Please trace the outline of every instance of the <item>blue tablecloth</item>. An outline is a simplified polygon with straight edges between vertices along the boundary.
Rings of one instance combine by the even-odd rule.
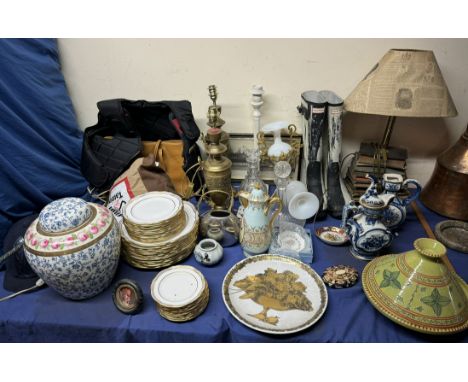
[[[208,281],[211,295],[208,306],[204,313],[193,321],[184,323],[173,323],[165,320],[158,313],[150,294],[150,284],[157,272],[137,270],[123,263],[119,267],[115,280],[122,278],[131,278],[137,281],[144,291],[144,309],[139,315],[131,316],[120,313],[112,303],[112,286],[101,294],[89,300],[78,302],[67,300],[49,288],[20,296],[0,304],[0,341],[11,342],[295,342],[423,342],[427,341],[468,342],[467,332],[456,335],[440,337],[420,334],[406,329],[392,322],[375,310],[365,296],[360,282],[351,288],[337,290],[328,288],[329,300],[328,307],[324,315],[315,325],[304,331],[293,335],[283,336],[267,335],[253,330],[239,323],[228,311],[223,302],[221,288],[224,276],[233,265],[244,258],[239,245],[226,249],[222,263],[210,268],[202,266],[194,260],[193,255],[182,263],[192,265],[202,271]],[[314,260],[311,267],[320,274],[330,265],[345,264],[354,266],[361,272],[367,263],[356,259],[350,254],[348,246],[338,247],[327,246],[314,237]],[[398,253],[412,249],[412,243],[417,238],[427,236],[411,208],[409,208],[407,221],[387,252]],[[457,272],[464,280],[468,280],[468,254],[449,250],[448,255]],[[433,230],[436,223],[444,219],[420,205]],[[323,221],[315,223],[315,228],[327,225],[337,225],[338,221],[330,217]],[[0,287],[0,297],[9,293]],[[0,276],[0,285],[3,285],[3,272]]]

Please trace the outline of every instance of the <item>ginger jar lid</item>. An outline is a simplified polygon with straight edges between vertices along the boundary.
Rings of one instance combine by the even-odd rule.
[[[91,209],[85,201],[78,198],[70,197],[57,200],[52,202],[45,207],[43,209],[40,213],[38,219],[38,223],[43,231],[57,233],[69,230],[83,225],[91,216]]]
[[[26,232],[25,237],[25,245],[28,252],[42,256],[53,256],[65,254],[70,254],[79,251],[91,246],[99,240],[107,236],[110,230],[114,225],[113,215],[108,208],[92,203],[88,203],[81,199],[77,198],[63,198],[55,201],[49,204],[40,212],[39,216],[30,226]]]

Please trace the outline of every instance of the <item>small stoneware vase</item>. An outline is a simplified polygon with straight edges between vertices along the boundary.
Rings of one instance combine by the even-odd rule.
[[[383,223],[383,215],[394,195],[390,194],[384,194],[378,195],[375,178],[371,176],[367,177],[371,179],[371,184],[364,195],[359,199],[359,206],[352,201],[343,207],[343,211],[341,227],[345,229],[352,245],[351,252],[355,257],[364,260],[371,260],[382,253],[380,252],[390,244],[394,237],[392,233]]]
[[[248,200],[248,205],[245,211],[241,223],[240,238],[240,243],[245,256],[249,257],[253,255],[264,254],[268,249],[271,243],[273,223],[279,213],[282,209],[282,200],[278,197],[270,198],[262,189],[256,188],[250,192]],[[269,220],[269,213],[275,203],[279,206]]]
[[[46,284],[65,297],[76,300],[80,300],[90,298],[100,293],[109,286],[115,274],[118,265],[120,253],[120,232],[112,213],[106,207],[91,203],[87,203],[83,200],[78,198],[65,198],[53,202],[46,206],[26,231],[24,249],[27,260],[32,268]]]
[[[413,179],[406,179],[404,182],[402,176],[398,174],[384,174],[382,182],[384,194],[390,194],[394,196],[387,209],[384,211],[383,222],[388,228],[392,230],[396,229],[402,225],[406,218],[406,207],[419,196],[421,190],[421,186],[417,180]],[[406,188],[409,190],[408,185],[412,184],[416,187],[409,197],[403,199],[396,195],[397,193]]]
[[[466,283],[446,266],[446,248],[438,241],[427,238],[422,238],[414,241],[414,249],[398,255],[393,254],[379,257],[367,264],[362,274],[362,283],[364,291],[368,299],[379,312],[398,324],[415,331],[432,334],[450,334],[463,331],[468,328],[468,289]]]
[[[215,240],[211,239],[202,239],[196,246],[194,250],[194,254],[196,261],[203,265],[207,265],[209,266],[214,265],[220,262],[223,256],[223,249],[221,245]]]

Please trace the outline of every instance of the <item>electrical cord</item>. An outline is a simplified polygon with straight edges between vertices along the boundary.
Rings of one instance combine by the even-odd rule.
[[[26,292],[39,288],[46,284],[45,283],[42,279],[38,279],[35,284],[35,285],[31,287],[17,292],[9,295],[2,298],[0,298],[0,302],[2,302],[10,299],[16,297],[16,296]]]
[[[23,237],[19,237],[15,242],[15,243],[12,249],[5,253],[4,255],[0,256],[0,264],[4,261],[9,257],[14,254],[22,247],[24,243],[24,239]]]

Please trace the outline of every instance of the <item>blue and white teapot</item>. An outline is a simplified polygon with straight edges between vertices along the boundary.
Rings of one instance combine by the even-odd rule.
[[[390,244],[394,237],[391,231],[382,222],[384,213],[392,199],[396,196],[392,194],[378,194],[376,186],[376,180],[373,176],[367,175],[371,180],[371,184],[364,194],[360,197],[358,206],[353,200],[343,207],[342,222],[341,227],[345,229],[350,239],[352,245],[351,252],[357,258],[365,260],[371,260],[380,254],[382,250]]]
[[[388,209],[384,210],[383,222],[389,229],[394,230],[398,228],[406,220],[406,207],[414,200],[418,197],[421,191],[421,186],[417,180],[413,179],[409,179],[403,180],[403,176],[398,174],[383,174],[382,185],[384,190],[384,194],[391,194],[395,196],[389,205]],[[415,185],[415,190],[411,193],[409,197],[403,199],[397,196],[397,193],[406,188],[409,190],[408,185],[411,184]]]

